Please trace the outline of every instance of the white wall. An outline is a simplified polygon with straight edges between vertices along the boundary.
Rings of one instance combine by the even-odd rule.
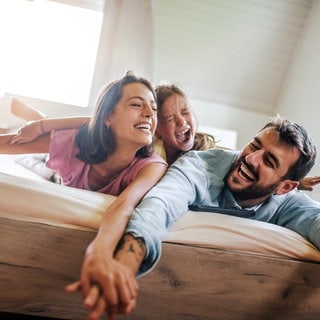
[[[256,133],[265,125],[272,115],[265,114],[248,110],[244,110],[230,106],[208,101],[189,99],[190,103],[198,116],[199,124],[205,126],[209,126],[224,129],[237,131],[237,149],[240,149],[251,140]]]
[[[305,33],[297,50],[289,73],[278,103],[278,112],[282,115],[287,117],[299,123],[305,127],[314,139],[318,149],[318,161],[310,174],[320,175],[320,163],[319,159],[320,145],[320,133],[319,126],[320,110],[319,106],[320,100],[320,61],[319,57],[320,47],[320,0],[315,0],[311,11],[311,15]],[[318,186],[312,194],[317,200],[320,200],[320,187]]]

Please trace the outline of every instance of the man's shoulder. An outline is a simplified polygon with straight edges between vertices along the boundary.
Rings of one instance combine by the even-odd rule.
[[[211,149],[204,151],[197,151],[193,150],[188,152],[179,158],[173,165],[174,167],[181,168],[188,168],[195,167],[199,169],[202,168],[208,172],[214,172],[214,173],[227,171],[234,162],[237,157],[239,153],[238,151],[225,150],[219,149]]]
[[[184,155],[185,157],[196,158],[200,159],[204,161],[211,161],[209,162],[215,161],[219,162],[228,161],[232,161],[232,163],[237,156],[238,156],[239,152],[240,151],[233,150],[229,150],[214,148],[203,151],[199,151],[193,150],[188,152]]]
[[[320,203],[311,197],[304,191],[301,191],[296,189],[282,195],[275,195],[270,197],[269,202],[270,202],[274,203],[277,207],[282,208],[284,208],[292,210],[298,208],[316,208],[320,210]]]

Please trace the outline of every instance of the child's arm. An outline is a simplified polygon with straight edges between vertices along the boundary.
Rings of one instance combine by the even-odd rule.
[[[45,134],[40,137],[36,140],[21,144],[11,144],[10,141],[16,136],[13,134],[7,134],[5,135],[0,135],[0,154],[16,154],[39,153],[48,153],[49,150],[50,136],[49,134]]]
[[[298,189],[301,190],[313,191],[314,187],[318,185],[320,182],[320,176],[314,176],[312,177],[306,177],[300,180],[299,184]]]
[[[91,119],[88,117],[67,117],[65,118],[59,118],[45,119],[34,121],[28,123],[20,129],[16,135],[10,140],[10,145],[17,144],[22,144],[28,142],[33,141],[42,135],[50,132],[53,130],[58,130],[78,128],[89,121]]]

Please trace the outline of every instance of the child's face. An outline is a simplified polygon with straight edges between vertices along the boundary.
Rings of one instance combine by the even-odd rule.
[[[164,144],[166,148],[174,148],[180,151],[188,151],[193,147],[196,128],[196,120],[192,110],[188,104],[187,100],[182,96],[178,94],[174,94],[167,98],[164,102],[162,108],[161,114],[158,115],[158,122],[157,133],[162,137]]]

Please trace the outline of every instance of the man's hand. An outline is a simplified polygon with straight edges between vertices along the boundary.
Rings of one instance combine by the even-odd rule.
[[[86,251],[85,257],[82,269],[80,281],[71,284],[66,287],[66,292],[73,293],[81,290],[83,295],[84,304],[89,310],[88,320],[96,320],[100,318],[104,311],[106,311],[109,319],[115,319],[117,314],[128,314],[132,312],[136,306],[139,287],[135,275],[144,257],[145,249],[142,241],[129,235],[125,235],[120,242],[114,257],[111,257],[107,252],[103,251],[103,244],[95,240],[91,243]]]
[[[128,314],[135,310],[138,290],[138,284],[131,270],[127,267],[113,259],[108,264],[109,273],[98,283],[93,283],[90,285],[86,294],[85,293],[80,281],[78,281],[66,287],[66,292],[73,293],[80,290],[83,292],[84,306],[89,309],[88,319],[93,320],[98,320],[106,310],[109,319],[112,320],[119,314]]]

